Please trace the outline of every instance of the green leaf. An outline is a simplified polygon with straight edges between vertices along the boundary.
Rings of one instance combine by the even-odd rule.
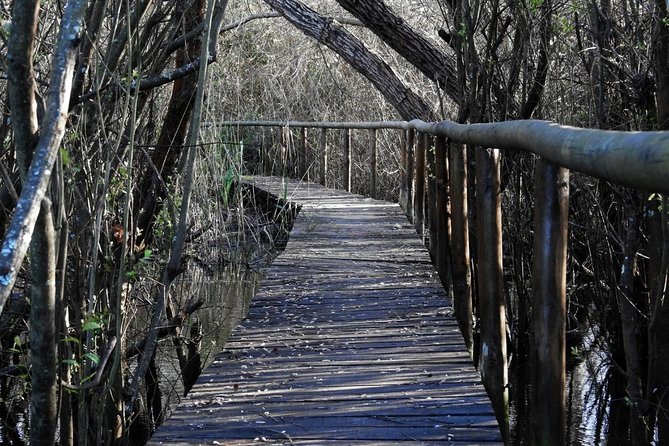
[[[72,337],[67,337],[61,340],[63,341],[60,342],[71,342],[76,344],[80,344],[80,340],[78,338]]]
[[[84,357],[88,359],[96,365],[96,366],[99,365],[100,361],[100,357],[95,353],[91,352],[88,352],[84,354]]]
[[[65,147],[61,147],[60,150],[60,154],[62,162],[64,166],[69,166],[71,163],[71,158],[69,152]]]
[[[82,326],[82,330],[85,331],[89,331],[98,330],[102,328],[102,327],[98,322],[94,321],[88,321]]]

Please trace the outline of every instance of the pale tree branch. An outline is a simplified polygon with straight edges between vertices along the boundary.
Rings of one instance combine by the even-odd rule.
[[[46,111],[40,137],[12,220],[7,231],[0,250],[0,312],[2,311],[16,280],[18,272],[27,252],[41,205],[49,183],[53,165],[57,157],[59,146],[64,134],[72,82],[76,52],[80,41],[81,25],[87,2],[83,0],[70,0],[65,6],[59,34],[54,53],[53,67]]]

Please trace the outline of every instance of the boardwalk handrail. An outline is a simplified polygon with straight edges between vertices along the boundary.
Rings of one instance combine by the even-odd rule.
[[[445,137],[454,142],[508,150],[519,150],[533,153],[554,163],[572,170],[639,189],[661,193],[669,193],[669,131],[621,131],[578,128],[540,120],[522,120],[474,124],[460,124],[450,121],[429,123],[419,120],[405,121],[352,122],[259,121],[223,121],[212,124],[218,127],[239,126],[343,129],[389,129],[414,130],[422,133]]]
[[[560,445],[565,444],[566,418],[566,280],[569,198],[569,169],[649,192],[669,193],[669,131],[645,132],[607,131],[563,126],[552,122],[531,120],[465,125],[447,121],[431,123],[412,121],[350,122],[226,121],[210,124],[219,127],[280,127],[284,137],[294,129],[300,129],[296,151],[282,150],[283,173],[289,156],[296,156],[300,168],[294,171],[300,177],[320,163],[320,183],[326,184],[328,164],[326,141],[327,129],[341,129],[344,166],[344,187],[351,191],[351,129],[369,130],[371,152],[369,169],[372,197],[376,191],[376,130],[397,129],[401,131],[399,201],[410,221],[427,242],[435,266],[446,287],[452,286],[454,310],[468,348],[473,350],[473,292],[477,293],[481,376],[495,410],[502,434],[508,440],[508,378],[502,237],[500,150],[525,151],[538,155],[534,175],[534,223],[532,257],[532,303],[529,355],[532,383],[529,404],[531,444]],[[467,152],[463,143],[475,148],[476,251],[470,259],[469,224],[470,219]],[[320,128],[319,159],[307,168],[306,128]],[[633,317],[622,318],[622,324],[633,323]]]

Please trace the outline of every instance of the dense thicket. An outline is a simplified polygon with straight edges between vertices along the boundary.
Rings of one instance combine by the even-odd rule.
[[[538,117],[572,125],[621,130],[669,129],[669,15],[666,1],[449,0],[300,2],[295,0],[135,0],[6,1],[0,2],[3,118],[0,128],[0,231],[4,239],[0,255],[0,417],[2,442],[43,444],[142,443],[164,416],[155,356],[158,337],[172,336],[180,374],[192,376],[189,354],[199,334],[179,327],[199,307],[198,301],[175,291],[174,283],[200,257],[185,241],[199,239],[200,247],[217,246],[231,209],[230,182],[243,171],[242,146],[222,143],[233,136],[197,123],[236,119],[316,120],[449,119],[470,123]],[[666,198],[575,175],[572,180],[569,262],[569,323],[574,359],[586,359],[583,349],[609,352],[596,366],[602,396],[595,411],[608,415],[604,434],[610,444],[648,444],[655,434],[664,442],[669,436],[669,373],[669,309],[666,305],[669,249]],[[533,156],[490,153],[490,160],[501,163],[504,210],[505,297],[508,301],[510,350],[520,373],[529,333],[532,190]],[[393,136],[383,136],[378,155],[386,159],[381,185],[393,197],[399,160]],[[526,387],[521,378],[512,387],[516,410],[522,420]],[[261,133],[245,135],[244,150],[251,151],[265,139]]]

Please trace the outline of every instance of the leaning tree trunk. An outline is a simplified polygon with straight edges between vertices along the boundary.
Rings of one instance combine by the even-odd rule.
[[[449,97],[458,105],[461,100],[459,90],[455,59],[451,56],[441,51],[434,45],[414,31],[403,19],[395,14],[380,0],[368,0],[363,2],[355,0],[336,0],[339,4],[361,21],[364,25],[380,37],[391,47],[429,78],[440,86]]]
[[[397,77],[388,64],[369,50],[364,44],[335,21],[324,17],[296,0],[265,0],[265,2],[279,12],[298,29],[336,52],[373,84],[395,108],[404,120],[417,119],[432,120],[432,114],[429,106]]]
[[[148,173],[144,175],[138,188],[139,193],[143,195],[136,200],[136,208],[134,212],[137,221],[138,237],[138,243],[144,242],[148,244],[152,237],[153,225],[168,192],[165,188],[173,174],[182,153],[189,121],[193,106],[193,101],[197,87],[197,73],[193,73],[174,82],[170,100],[155,150],[151,154],[150,162],[154,168],[149,168]],[[205,1],[199,0],[189,6],[187,11],[179,11],[185,15],[183,34],[189,34],[202,20],[204,11]],[[188,62],[196,59],[200,51],[200,39],[195,39],[177,51],[175,63],[177,68],[182,66]]]

